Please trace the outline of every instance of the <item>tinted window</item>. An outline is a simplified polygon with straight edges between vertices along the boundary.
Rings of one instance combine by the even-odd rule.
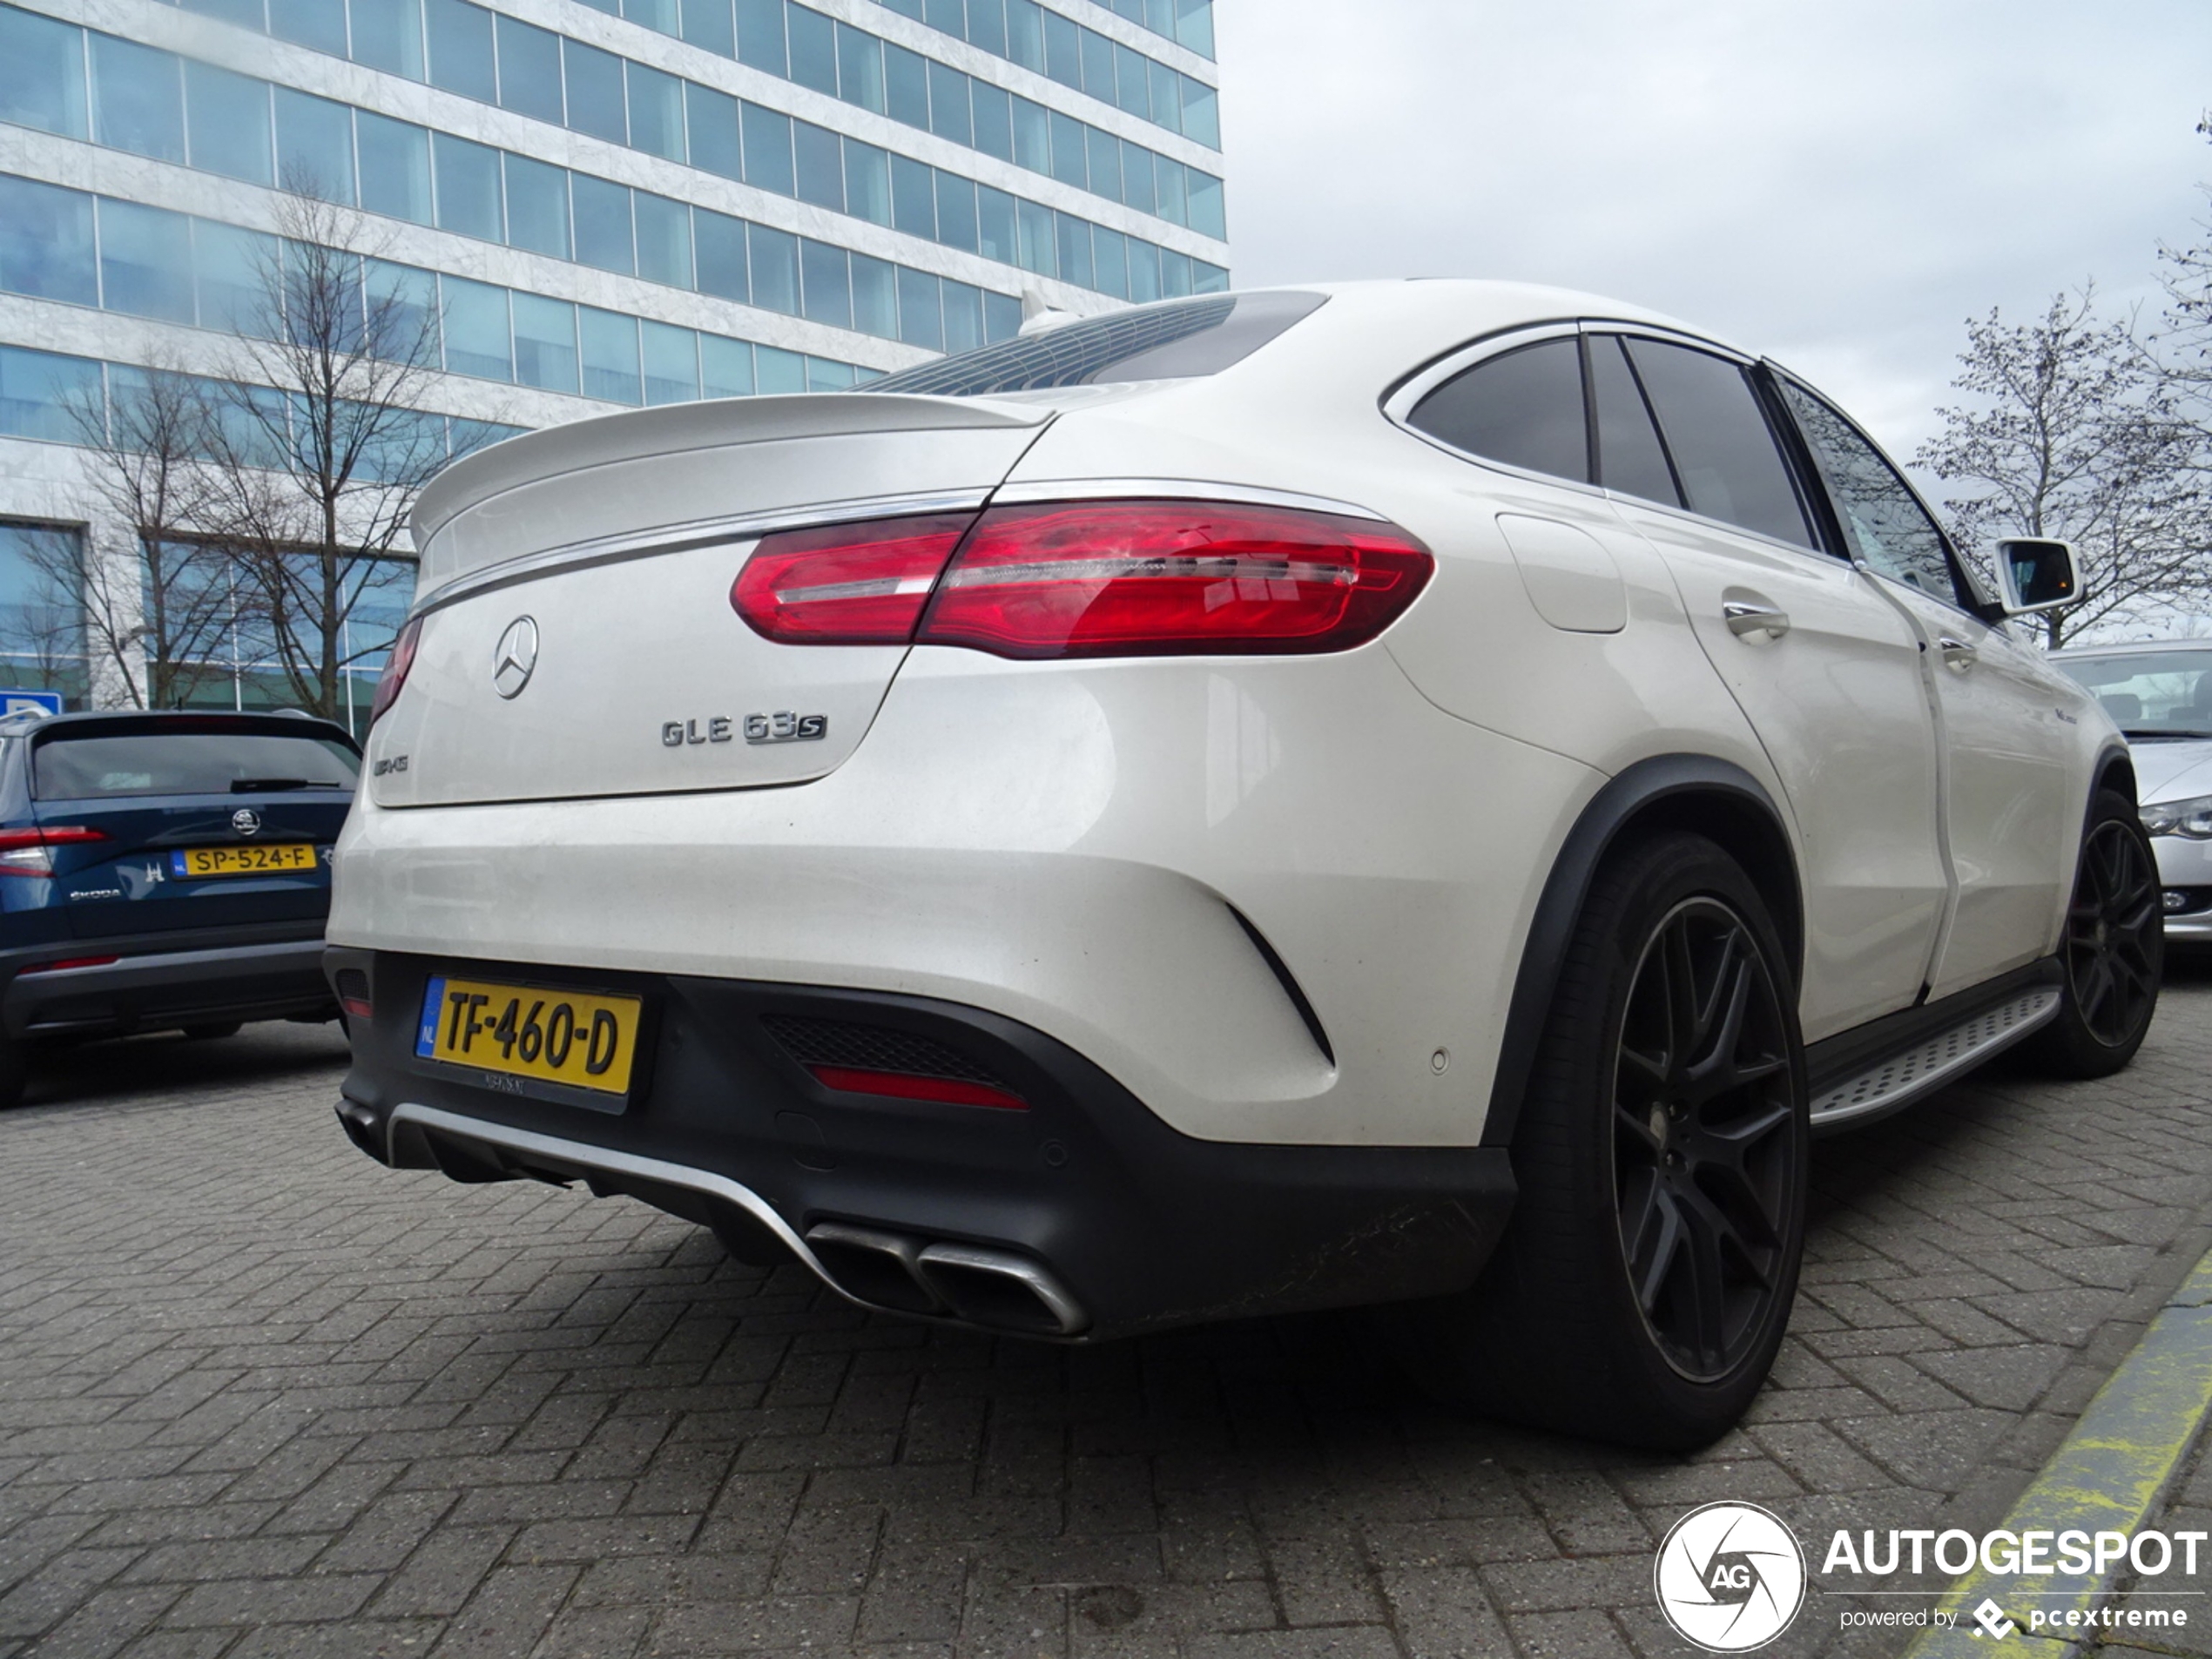
[[[1689,507],[1698,513],[1810,549],[1815,545],[1780,452],[1743,370],[1709,353],[1642,339],[1629,341],[1631,355],[1669,448]]]
[[[273,780],[283,780],[286,786],[352,789],[360,761],[352,751],[334,740],[307,735],[293,736],[250,732],[178,732],[49,738],[34,751],[34,793],[42,799],[75,799],[147,795],[246,792],[274,786]]]
[[[1204,377],[1228,368],[1275,339],[1324,303],[1325,296],[1302,293],[1274,293],[1218,298],[1129,310],[1008,341],[879,379],[860,390],[974,395],[1110,382]]]
[[[2094,694],[2106,711],[2129,737],[2161,733],[2198,736],[2212,735],[2212,648],[2182,649],[2087,658],[2061,653],[2052,661]]]
[[[1784,380],[1778,381],[1784,396],[1832,495],[1851,554],[1879,574],[1953,604],[1960,601],[1941,533],[1908,488],[1875,448],[1838,412],[1802,388]]]
[[[1409,416],[1411,425],[1461,451],[1541,473],[1584,482],[1588,480],[1588,437],[1577,341],[1565,337],[1521,347],[1475,365],[1426,395]]]
[[[1682,504],[1669,462],[1619,337],[1599,335],[1588,338],[1590,381],[1597,436],[1600,482],[1607,489],[1674,506]]]

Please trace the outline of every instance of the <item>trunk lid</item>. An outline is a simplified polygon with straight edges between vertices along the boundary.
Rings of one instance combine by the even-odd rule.
[[[426,491],[415,519],[421,559],[419,642],[405,690],[370,734],[370,791],[379,806],[404,807],[791,785],[826,776],[858,746],[905,654],[905,647],[787,645],[761,638],[732,610],[730,588],[762,533],[801,523],[960,513],[980,508],[1053,416],[1053,408],[977,399],[826,395],[689,405],[581,422],[507,442],[448,470]]]
[[[141,722],[53,729],[41,733],[32,754],[35,818],[43,831],[86,831],[98,839],[70,840],[49,846],[54,900],[66,911],[73,935],[91,939],[170,930],[320,919],[329,909],[330,854],[351,802],[354,757],[319,726],[278,718],[245,723],[156,716]]]

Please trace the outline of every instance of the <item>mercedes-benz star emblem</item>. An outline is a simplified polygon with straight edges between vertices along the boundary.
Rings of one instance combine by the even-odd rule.
[[[235,833],[244,836],[250,836],[258,833],[262,822],[260,815],[251,808],[241,807],[233,813],[231,819],[231,825]]]
[[[528,615],[516,617],[502,633],[495,650],[493,678],[495,687],[501,698],[512,700],[525,689],[534,671],[539,648],[538,624]]]

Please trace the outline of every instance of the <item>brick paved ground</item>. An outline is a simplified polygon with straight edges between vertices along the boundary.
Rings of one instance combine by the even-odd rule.
[[[853,1314],[792,1269],[766,1274],[727,1262],[707,1235],[637,1205],[533,1186],[468,1189],[374,1167],[344,1143],[330,1116],[342,1050],[328,1030],[274,1027],[212,1045],[156,1039],[81,1050],[0,1124],[0,1656],[569,1656],[722,1654],[1349,1656],[1677,1654],[1648,1595],[1653,1539],[1695,1501],[1750,1497],[1824,1540],[1829,1527],[1991,1523],[2181,1275],[2212,1240],[2212,973],[2175,988],[2137,1068],[2107,1085],[2059,1086],[1989,1074],[1894,1123],[1817,1150],[1819,1205],[1802,1298],[1777,1375],[1743,1431],[1689,1461],[1646,1458],[1448,1419],[1409,1395],[1347,1317],[1259,1322],[1088,1351],[958,1338]],[[1779,1652],[1837,1649],[1837,1596],[1817,1592]],[[1894,1638],[1858,1635],[1846,1649],[1885,1654]]]

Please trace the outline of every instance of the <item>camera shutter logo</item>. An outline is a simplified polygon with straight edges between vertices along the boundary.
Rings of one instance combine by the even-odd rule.
[[[1738,1654],[1764,1646],[1785,1632],[1803,1604],[1808,1576],[1802,1549],[1786,1525],[1767,1510],[1746,1503],[1716,1502],[1693,1510],[1676,1522],[1661,1544],[1653,1568],[1655,1592],[1662,1612],[1679,1635],[1707,1651]]]

